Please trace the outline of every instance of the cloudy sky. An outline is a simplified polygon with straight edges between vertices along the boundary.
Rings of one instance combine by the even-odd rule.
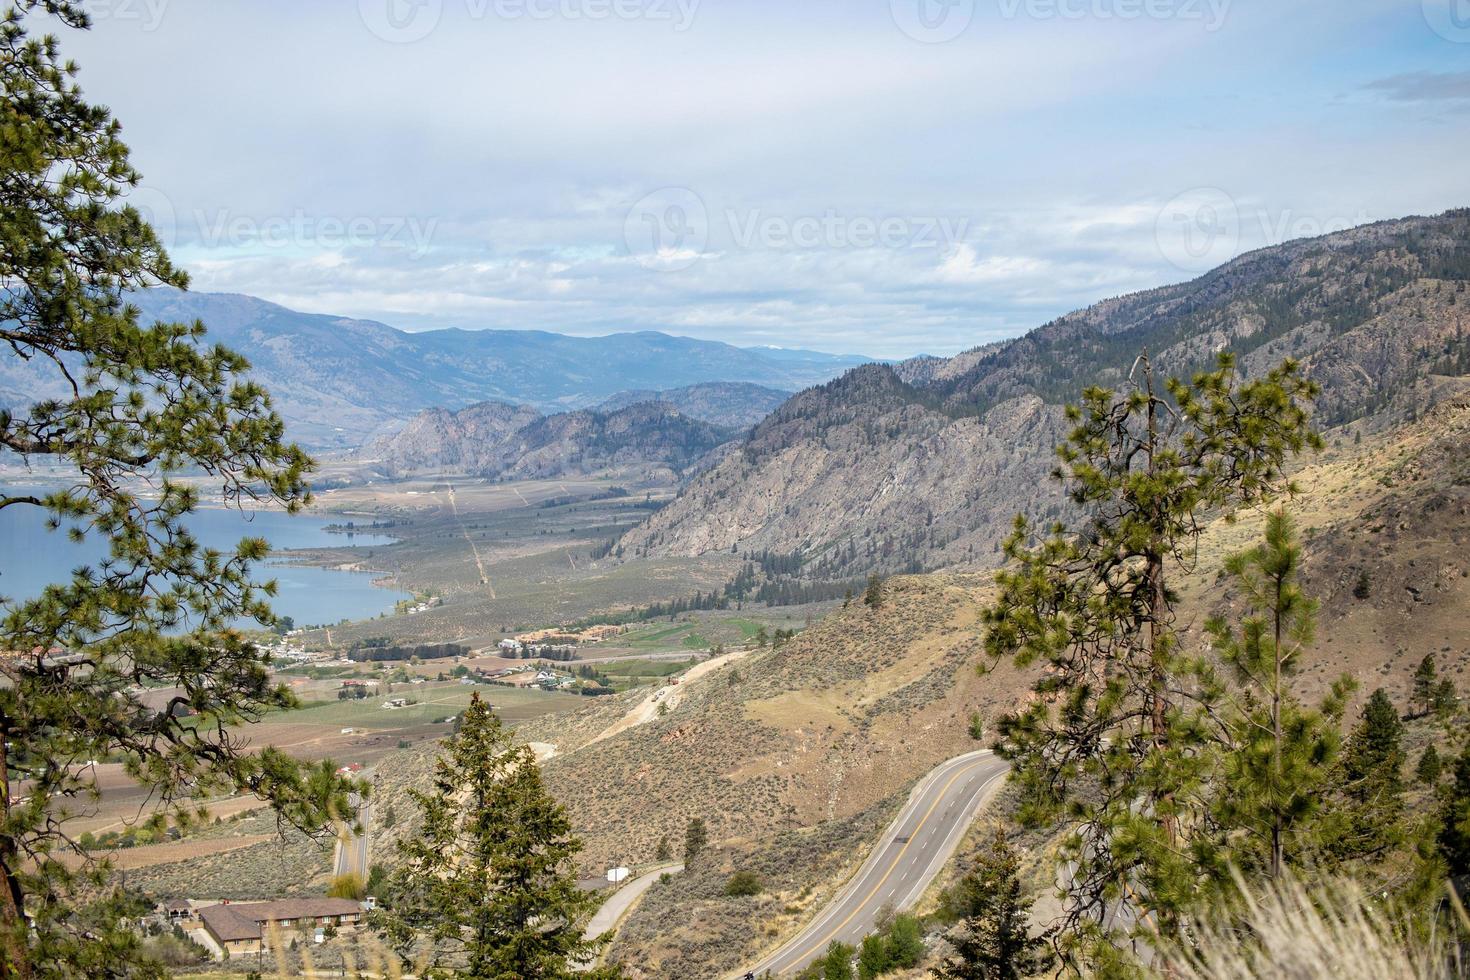
[[[1470,204],[1470,0],[309,0],[93,0],[94,30],[62,38],[88,96],[115,109],[146,182],[133,198],[162,229],[199,290],[247,292],[303,310],[371,317],[412,331],[445,326],[543,329],[586,335],[645,328],[721,340],[887,356],[954,352],[1022,331],[1098,299],[1192,276],[1242,250],[1352,224]]]

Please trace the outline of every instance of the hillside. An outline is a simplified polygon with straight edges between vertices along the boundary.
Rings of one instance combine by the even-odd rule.
[[[608,412],[645,402],[658,401],[672,405],[684,415],[717,425],[744,429],[754,426],[791,397],[791,392],[748,383],[726,382],[711,382],[661,391],[643,390],[620,392],[596,407],[597,411]]]
[[[743,382],[793,391],[831,378],[868,358],[799,351],[751,349],[646,331],[587,338],[536,331],[492,330],[440,330],[408,332],[373,321],[298,312],[250,296],[157,289],[133,294],[131,300],[143,310],[143,320],[204,321],[210,343],[221,342],[249,358],[254,376],[267,387],[294,437],[314,446],[354,448],[420,411],[438,406],[452,410],[490,399],[530,405],[546,413],[591,407],[627,389],[657,391],[709,382]],[[0,405],[19,405],[64,394],[50,375],[18,359],[8,358],[0,367]]]
[[[1031,678],[1003,663],[982,677],[978,614],[992,591],[988,575],[944,573],[891,579],[882,608],[839,608],[776,651],[750,651],[672,689],[668,713],[642,710],[646,688],[522,724],[518,737],[542,744],[545,777],[587,844],[580,870],[594,876],[615,863],[650,863],[664,838],[677,854],[688,818],[700,815],[710,824],[711,849],[694,868],[653,890],[623,925],[612,953],[650,976],[713,977],[776,944],[814,913],[859,863],[915,780],[939,761],[975,746],[967,731],[972,711],[988,719],[1025,701]],[[1306,493],[1290,503],[1305,542],[1304,586],[1322,604],[1316,642],[1304,665],[1300,686],[1308,698],[1344,671],[1358,679],[1358,702],[1380,685],[1405,705],[1414,667],[1430,651],[1464,696],[1470,689],[1470,498],[1470,390],[1463,390],[1413,422],[1359,438],[1362,425],[1329,431],[1327,451],[1305,461],[1298,478]],[[235,881],[321,882],[325,856],[294,839],[289,847],[247,836],[268,833],[250,822],[228,832],[247,835],[239,849],[134,874],[155,895],[189,894],[227,874]],[[1201,543],[1199,567],[1180,584],[1185,622],[1202,623],[1207,612],[1230,610],[1236,600],[1217,580],[1223,557],[1258,541],[1263,515],[1247,512],[1235,523],[1211,523]],[[379,811],[398,815],[374,840],[374,860],[392,865],[394,841],[414,828],[406,789],[429,779],[428,746],[392,754],[377,767]],[[759,872],[768,889],[755,899],[724,896],[723,884],[736,869]],[[1197,631],[1185,643],[1205,643]]]
[[[531,408],[487,401],[455,412],[437,408],[419,414],[400,432],[365,446],[359,457],[395,477],[422,471],[465,473],[496,479],[543,479],[609,473],[634,479],[676,479],[735,436],[735,431],[690,417],[665,402],[642,402],[614,411],[579,411],[542,416]]]
[[[879,571],[991,564],[1014,512],[1055,513],[1060,499],[1046,481],[1065,403],[1090,384],[1117,385],[1140,350],[1148,349],[1162,373],[1189,373],[1226,348],[1238,353],[1247,372],[1258,372],[1288,356],[1299,358],[1324,389],[1316,413],[1320,426],[1365,419],[1370,430],[1389,426],[1454,390],[1444,377],[1470,374],[1470,210],[1388,222],[1250,253],[1194,281],[1099,303],[1006,343],[991,345],[950,359],[924,358],[892,368],[872,364],[794,398],[754,430],[743,449],[688,484],[678,500],[622,539],[623,554],[663,556],[756,550],[803,555],[807,578],[841,578]]]

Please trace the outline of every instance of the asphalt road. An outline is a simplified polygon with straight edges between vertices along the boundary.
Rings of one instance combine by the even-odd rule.
[[[993,789],[998,788],[1007,771],[1007,764],[987,750],[956,757],[935,768],[914,790],[906,806],[884,834],[865,863],[831,903],[795,937],[748,970],[759,977],[767,971],[775,977],[797,972],[826,950],[833,939],[856,946],[872,931],[879,913],[885,906],[900,912],[912,906],[949,859]]]
[[[683,863],[674,863],[657,868],[625,883],[608,898],[589,921],[584,931],[584,939],[592,939],[616,928],[629,911],[664,874],[677,874],[684,870]]]

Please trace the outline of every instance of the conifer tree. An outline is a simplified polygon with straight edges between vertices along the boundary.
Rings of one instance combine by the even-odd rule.
[[[617,978],[615,968],[578,972],[596,958],[606,939],[584,940],[583,929],[598,905],[596,897],[577,888],[573,859],[583,845],[572,835],[568,816],[545,789],[531,749],[515,746],[489,707],[475,694],[464,714],[459,731],[444,741],[444,753],[436,760],[433,792],[409,791],[421,814],[420,829],[399,844],[404,866],[394,875],[391,911],[378,919],[405,963],[431,979],[452,976],[480,980],[570,980],[574,977]]]
[[[868,607],[875,609],[882,607],[884,600],[884,583],[882,577],[875,573],[870,575],[865,590],[863,600]]]
[[[961,918],[947,938],[954,950],[933,972],[937,980],[1018,980],[1035,975],[1046,965],[1045,942],[1040,936],[1031,936],[1029,917],[1032,901],[1024,898],[1019,877],[1019,860],[1007,843],[1003,832],[998,827],[989,848],[980,856],[975,865],[957,884],[951,902]]]
[[[1435,694],[1437,689],[1437,671],[1435,655],[1431,652],[1422,659],[1413,676],[1411,702],[1420,705],[1423,714],[1429,714],[1433,707]]]
[[[1305,650],[1313,640],[1316,602],[1304,594],[1297,580],[1302,555],[1288,516],[1280,509],[1269,514],[1263,544],[1226,560],[1225,569],[1242,591],[1249,610],[1237,629],[1223,617],[1214,617],[1206,624],[1217,652],[1236,677],[1234,709],[1223,713],[1222,769],[1213,816],[1230,842],[1229,859],[1241,870],[1265,869],[1273,878],[1322,843],[1311,831],[1329,784],[1329,774],[1338,754],[1341,715],[1353,682],[1348,677],[1339,680],[1319,710],[1306,709],[1293,694],[1291,684]]]
[[[1338,845],[1339,856],[1365,858],[1380,855],[1401,839],[1404,804],[1402,771],[1407,757],[1402,744],[1404,725],[1386,692],[1381,688],[1374,691],[1363,709],[1360,720],[1346,741],[1341,768],[1341,791],[1345,801],[1345,816],[1348,822],[1348,833]]]
[[[206,341],[201,323],[142,323],[127,291],[159,285],[188,287],[152,228],[126,198],[140,180],[108,109],[87,102],[55,36],[33,36],[34,19],[46,14],[73,30],[90,26],[84,5],[60,0],[13,0],[0,16],[0,346],[9,368],[25,362],[59,397],[0,409],[0,451],[70,475],[66,488],[40,494],[0,487],[0,508],[8,516],[32,513],[60,536],[103,543],[105,556],[27,600],[0,596],[0,735],[0,972],[8,977],[109,976],[140,969],[136,939],[123,923],[128,904],[104,864],[91,862],[67,820],[97,797],[93,759],[113,759],[150,788],[161,818],[185,822],[199,815],[191,799],[234,790],[262,795],[285,820],[312,831],[348,812],[346,788],[333,772],[324,781],[274,749],[248,752],[230,729],[294,702],[286,688],[271,682],[265,659],[232,628],[241,619],[274,626],[268,600],[275,588],[253,581],[250,568],[268,552],[265,540],[249,537],[225,552],[203,546],[186,525],[203,492],[217,493],[228,504],[259,500],[295,512],[308,501],[309,457],[287,439],[265,391],[245,379],[246,360]],[[177,690],[163,706],[141,692],[163,687]],[[179,478],[184,471],[208,477],[194,486]],[[150,483],[157,495],[136,492]]]
[[[1432,744],[1424,748],[1416,767],[1416,776],[1421,783],[1430,786],[1437,784],[1442,772],[1442,762],[1436,747]]]
[[[684,848],[684,859],[686,863],[691,862],[704,850],[708,842],[708,832],[704,819],[699,817],[689,819],[686,829]]]
[[[1430,702],[1430,708],[1438,718],[1447,718],[1453,715],[1458,706],[1458,695],[1454,682],[1448,678],[1443,678],[1435,686]]]
[[[1092,387],[1067,414],[1076,426],[1058,452],[1062,463],[1056,472],[1088,523],[1074,530],[1058,522],[1039,534],[1023,516],[1004,548],[1013,565],[999,574],[1000,597],[985,614],[987,651],[994,657],[1013,656],[1019,666],[1045,665],[1032,705],[1000,722],[1000,747],[1025,795],[1024,819],[1039,823],[1065,821],[1069,826],[1062,853],[1071,880],[1065,918],[1069,933],[1085,932],[1120,902],[1135,908],[1135,922],[1171,934],[1200,886],[1197,830],[1205,827],[1209,732],[1183,684],[1193,669],[1178,644],[1173,576],[1190,571],[1206,512],[1233,509],[1292,489],[1282,470],[1290,455],[1322,443],[1308,425],[1305,403],[1317,390],[1289,360],[1260,379],[1242,382],[1229,353],[1220,355],[1216,369],[1158,390],[1146,355],[1138,358],[1122,393]]]
[[[1438,849],[1445,861],[1452,876],[1470,875],[1470,746],[1467,746],[1455,760],[1452,780],[1442,800],[1439,813],[1440,829],[1437,838]]]

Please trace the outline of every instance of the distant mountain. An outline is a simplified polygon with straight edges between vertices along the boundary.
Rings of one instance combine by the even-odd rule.
[[[1217,350],[1234,350],[1248,374],[1258,374],[1288,356],[1297,357],[1322,387],[1315,418],[1322,428],[1362,419],[1368,429],[1390,428],[1470,384],[1470,211],[1463,209],[1436,217],[1391,221],[1253,252],[1191,282],[1104,301],[1013,340],[976,349],[952,359],[924,358],[892,367],[873,364],[793,398],[757,427],[742,447],[686,486],[678,499],[622,539],[620,554],[657,556],[760,551],[802,555],[804,578],[836,579],[868,572],[994,563],[1014,512],[1059,515],[1064,501],[1049,476],[1053,447],[1067,431],[1061,408],[1089,385],[1117,386],[1140,350],[1148,349],[1162,374],[1185,375],[1211,362]]]
[[[209,340],[232,347],[251,360],[254,374],[272,394],[292,436],[316,447],[356,447],[429,407],[456,409],[489,399],[531,405],[544,412],[591,407],[620,392],[634,389],[656,391],[710,382],[741,382],[794,391],[829,379],[868,358],[785,351],[746,350],[726,344],[644,331],[587,339],[537,331],[445,330],[411,333],[372,321],[296,312],[251,296],[156,289],[134,295],[146,319],[205,321]],[[40,368],[8,357],[0,365],[0,404],[16,405],[64,394]]]
[[[650,401],[660,401],[671,405],[684,414],[713,424],[737,428],[749,428],[762,420],[792,396],[791,392],[748,383],[728,382],[712,382],[662,391],[646,390],[620,392],[596,407],[600,411],[611,411]]]
[[[364,448],[358,457],[395,477],[417,472],[469,473],[496,479],[552,478],[610,473],[632,481],[679,478],[737,435],[737,430],[698,420],[663,402],[642,402],[611,412],[584,410],[543,416],[528,407],[489,401],[452,412],[437,408],[419,414],[397,435],[380,438]]]

